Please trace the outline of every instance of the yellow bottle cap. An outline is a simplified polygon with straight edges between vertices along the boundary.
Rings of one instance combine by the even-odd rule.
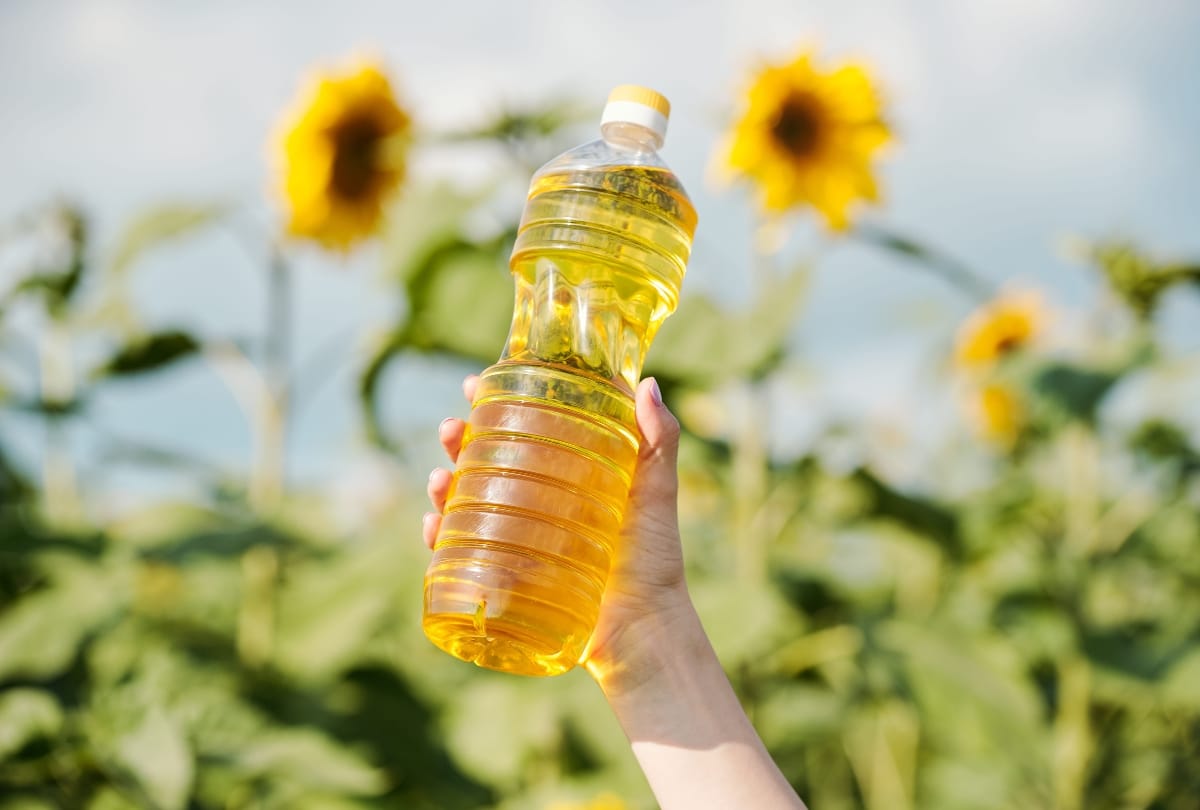
[[[638,103],[656,110],[664,116],[669,118],[670,112],[670,103],[666,97],[652,89],[636,85],[627,84],[618,86],[611,91],[608,98],[608,102],[626,101]]]
[[[624,122],[640,125],[650,129],[658,135],[660,139],[665,138],[670,110],[670,104],[666,97],[651,89],[636,85],[619,85],[610,92],[602,117],[601,125],[612,122]]]

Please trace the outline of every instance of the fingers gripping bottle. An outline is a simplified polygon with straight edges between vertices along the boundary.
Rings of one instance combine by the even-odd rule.
[[[697,218],[682,185],[657,155],[665,134],[670,105],[664,97],[646,88],[623,86],[614,89],[602,115],[601,138],[571,150],[543,166],[533,177],[510,264],[516,286],[512,326],[501,359],[482,373],[425,583],[423,629],[430,639],[447,652],[483,667],[527,675],[555,675],[578,664],[593,631],[619,535],[639,445],[633,398],[646,352],[659,326],[676,307]]]

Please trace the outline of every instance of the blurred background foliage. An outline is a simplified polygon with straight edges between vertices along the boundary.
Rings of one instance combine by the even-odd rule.
[[[254,234],[252,218],[234,204],[173,202],[138,216],[106,257],[89,242],[87,210],[67,203],[36,211],[5,230],[5,248],[27,258],[28,272],[8,285],[0,312],[5,367],[3,407],[23,414],[42,439],[41,469],[24,469],[0,451],[0,809],[22,808],[643,808],[653,804],[622,734],[584,673],[533,681],[476,670],[436,651],[420,633],[424,469],[409,437],[389,429],[383,392],[395,359],[420,354],[470,369],[497,358],[512,309],[506,265],[519,211],[504,181],[485,177],[469,189],[436,182],[409,183],[363,227],[381,238],[379,295],[396,298],[396,320],[366,346],[356,371],[363,435],[379,450],[384,496],[345,507],[331,491],[289,486],[283,471],[294,378],[288,241],[251,236],[272,294],[261,340],[146,326],[128,282],[148,255],[167,262],[176,243],[211,230]],[[1112,393],[1154,371],[1194,375],[1197,359],[1164,352],[1154,326],[1157,303],[1200,282],[1200,265],[1163,261],[1139,246],[1116,241],[1078,248],[1107,293],[1078,318],[963,283],[980,308],[923,385],[961,388],[971,430],[948,418],[926,487],[898,484],[882,462],[854,450],[853,427],[830,425],[798,452],[782,453],[764,431],[765,387],[804,368],[793,334],[815,266],[766,249],[754,271],[755,299],[739,311],[698,295],[688,295],[655,344],[649,364],[683,423],[681,512],[692,593],[734,686],[783,771],[815,809],[1196,808],[1200,785],[1200,452],[1182,426],[1158,417],[1129,428],[1100,418]],[[196,499],[158,501],[101,521],[66,435],[106,387],[154,383],[181,363],[208,363],[241,402],[256,441],[251,468],[233,472],[131,436],[109,438],[99,452],[103,464],[187,475],[198,485]],[[499,144],[521,177],[578,139],[579,106],[563,103],[504,115],[474,131],[443,135],[439,148],[480,141]],[[857,221],[848,234],[957,284],[965,277],[932,249]],[[1042,349],[1035,337],[1052,318],[1079,330],[1069,349]],[[33,312],[39,325],[32,345],[8,321]]]

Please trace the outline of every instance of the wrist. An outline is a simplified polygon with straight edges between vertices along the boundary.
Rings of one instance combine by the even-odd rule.
[[[748,720],[705,633],[685,588],[660,610],[638,611],[630,622],[616,622],[597,644],[585,665],[600,686],[663,809],[702,807],[750,807],[777,810],[804,810],[804,806],[773,761]]]
[[[610,702],[643,691],[652,690],[667,679],[672,671],[684,666],[706,650],[711,654],[710,645],[684,584],[665,593],[654,608],[635,612],[627,618],[619,617],[603,638],[593,640],[594,647],[588,652],[585,667]]]
[[[587,670],[613,707],[619,711],[620,704],[660,701],[679,685],[680,679],[688,678],[698,664],[708,662],[719,669],[719,663],[685,587],[681,587],[664,599],[656,610],[640,613],[621,623],[590,651],[586,664]]]
[[[690,599],[625,627],[604,656],[588,662],[588,669],[598,683],[624,732],[632,743],[647,742],[667,743],[696,749],[709,748],[724,742],[757,742],[757,738],[749,725]]]

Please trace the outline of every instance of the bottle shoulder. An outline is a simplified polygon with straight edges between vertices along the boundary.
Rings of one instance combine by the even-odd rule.
[[[637,145],[623,146],[614,144],[603,138],[598,138],[568,150],[549,161],[538,170],[534,176],[591,169],[603,169],[625,166],[651,167],[669,171],[668,167],[656,150]]]
[[[690,235],[695,229],[696,214],[688,194],[680,181],[654,149],[624,148],[600,138],[566,151],[540,168],[532,177],[529,194],[531,198],[547,191],[574,188],[587,188],[633,199],[677,221]]]

